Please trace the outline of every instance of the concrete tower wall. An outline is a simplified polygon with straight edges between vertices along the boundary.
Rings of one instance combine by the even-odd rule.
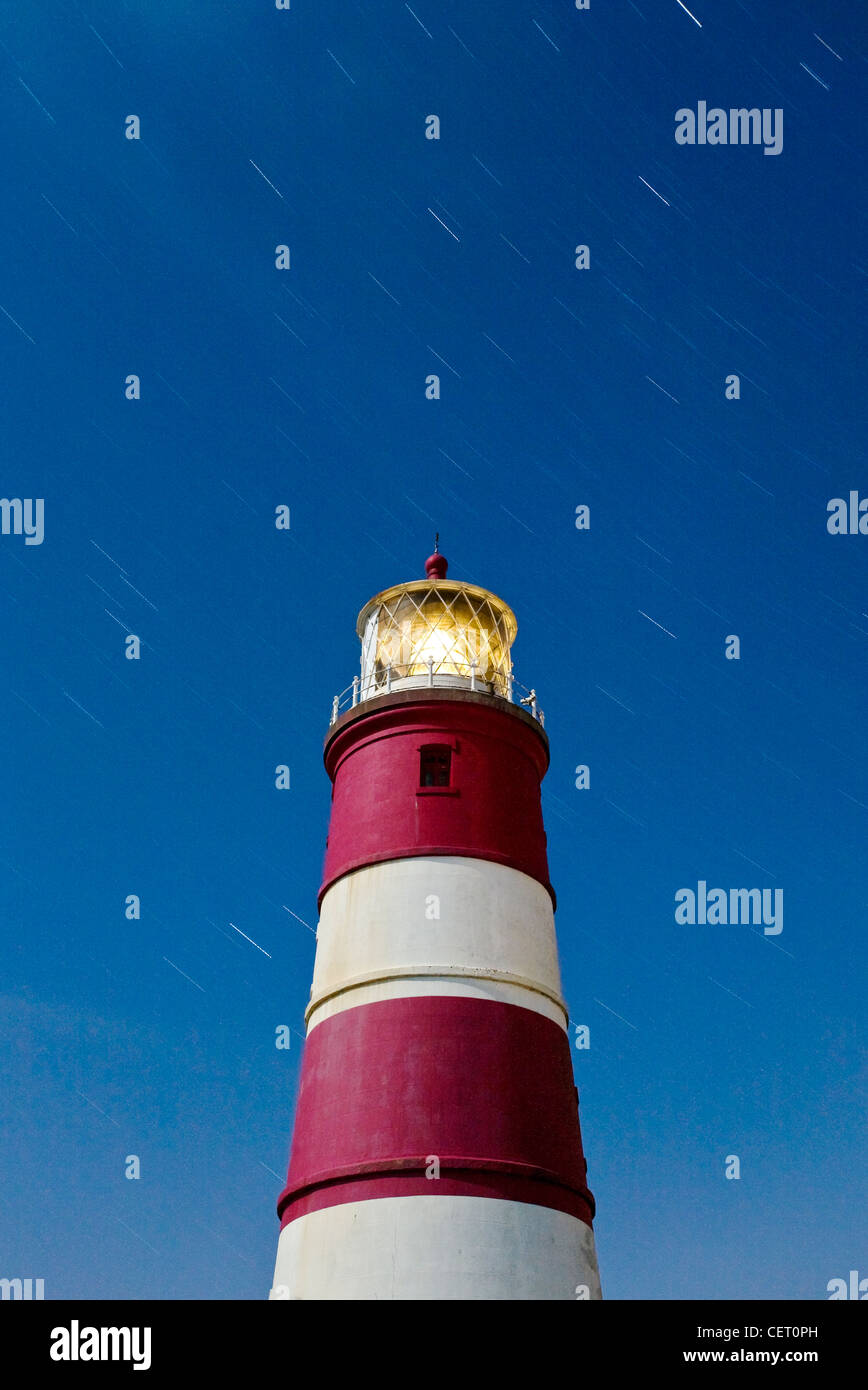
[[[504,700],[472,692],[437,689],[398,693],[364,702],[333,726],[324,756],[334,786],[311,1001],[287,1183],[279,1203],[282,1226],[272,1297],[303,1299],[570,1299],[600,1296],[592,1229],[593,1200],[587,1186],[565,1009],[561,992],[539,787],[548,763],[547,740],[537,721]],[[432,749],[438,772],[430,781]]]
[[[565,1300],[601,1298],[593,1234],[588,1224],[557,1211],[505,1199],[422,1195],[390,1198],[331,1207],[288,1224],[281,1232],[273,1298],[302,1298],[320,1300]]]
[[[350,870],[391,859],[437,854],[470,856],[506,864],[541,882],[551,893],[539,788],[548,764],[548,744],[543,730],[528,714],[505,701],[468,692],[438,689],[383,697],[360,704],[333,727],[326,745],[325,764],[333,782],[333,798],[320,902],[330,885]],[[451,755],[451,779],[449,787],[420,786],[421,750],[432,747],[448,748]]]
[[[548,892],[535,880],[510,867],[482,859],[442,856],[413,858],[379,863],[343,876],[328,890],[322,902],[308,1021],[310,1029],[341,1010],[379,999],[430,993],[468,994],[506,1000],[545,1015],[566,1026],[566,1007],[562,1002],[552,903]]]

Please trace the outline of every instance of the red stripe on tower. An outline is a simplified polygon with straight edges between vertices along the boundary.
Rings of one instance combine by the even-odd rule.
[[[548,766],[548,742],[533,690],[517,704],[509,654],[517,626],[509,607],[487,590],[446,579],[446,559],[436,553],[426,564],[427,579],[390,588],[369,601],[358,618],[363,664],[345,703],[336,698],[324,755],[333,790],[308,1026],[287,1183],[278,1205],[282,1224],[272,1298],[325,1299],[568,1299],[601,1297],[591,1222],[595,1208],[586,1181],[565,1008],[561,991],[539,786]]]
[[[305,1200],[304,1211],[355,1199],[349,1179],[391,1179],[397,1170],[417,1180],[401,1190],[430,1194],[431,1182],[424,1175],[435,1139],[440,1177],[437,1190],[474,1193],[484,1179],[488,1194],[502,1197],[515,1186],[499,1179],[522,1179],[527,1200],[572,1213],[590,1224],[593,1206],[586,1184],[570,1056],[561,1027],[529,1010],[497,1001],[474,998],[426,996],[385,1000],[342,1012],[314,1030],[307,1047],[288,1182],[280,1203],[284,1224],[296,1216],[295,1204]],[[472,1056],[472,1084],[455,1085]]]
[[[540,726],[531,716],[502,701],[480,700],[474,693],[435,689],[401,691],[376,699],[342,717],[327,744],[325,758],[334,792],[320,902],[337,877],[363,865],[411,856],[449,854],[474,857],[510,865],[542,883],[553,894],[549,881],[539,786],[548,764],[548,746]],[[448,786],[420,785],[426,748],[442,749],[441,764],[448,763]]]

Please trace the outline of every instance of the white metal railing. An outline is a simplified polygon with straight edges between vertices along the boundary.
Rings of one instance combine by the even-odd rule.
[[[467,689],[493,695],[510,703],[523,705],[544,728],[545,720],[544,713],[539,707],[535,689],[529,689],[516,680],[511,672],[506,674],[496,672],[490,680],[483,679],[478,673],[476,661],[463,670],[436,671],[433,659],[427,660],[427,671],[411,676],[399,674],[390,665],[364,681],[356,675],[351,684],[333,698],[330,725],[334,724],[341,714],[367,700],[390,693],[395,689],[422,689],[430,687]]]

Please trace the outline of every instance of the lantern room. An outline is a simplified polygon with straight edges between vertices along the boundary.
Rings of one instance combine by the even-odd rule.
[[[364,606],[357,620],[357,632],[361,642],[361,672],[343,692],[332,699],[331,726],[361,703],[397,692],[436,687],[468,691],[522,705],[543,726],[545,717],[538,705],[536,692],[515,679],[510,652],[518,626],[511,608],[491,592],[472,584],[446,579],[447,561],[436,549],[426,562],[426,579],[399,584],[377,594]]]
[[[360,696],[362,700],[396,690],[433,685],[468,688],[511,700],[511,647],[518,627],[512,610],[493,594],[477,586],[446,579],[447,560],[437,552],[426,563],[426,579],[391,587],[372,598],[358,616],[357,631],[362,643]]]

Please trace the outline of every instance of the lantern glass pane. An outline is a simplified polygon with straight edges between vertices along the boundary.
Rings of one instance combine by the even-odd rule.
[[[443,581],[434,583],[418,582],[390,589],[369,604],[360,617],[360,634],[362,638],[362,685],[365,698],[384,689],[388,681],[422,683],[431,676],[477,682],[480,687],[504,696],[510,669],[510,646],[515,634],[515,621],[510,609],[493,595],[472,586]]]

